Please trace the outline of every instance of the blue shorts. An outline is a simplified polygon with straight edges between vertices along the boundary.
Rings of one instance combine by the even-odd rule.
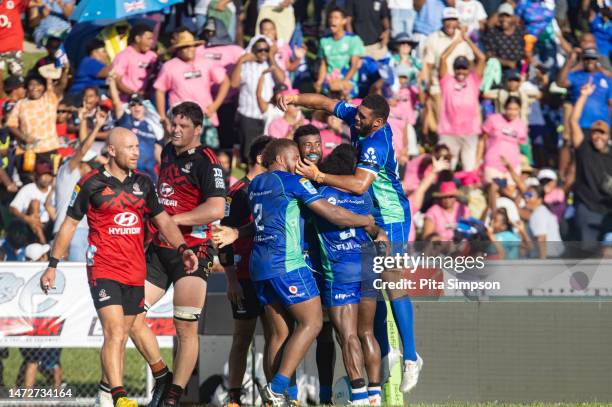
[[[306,267],[303,267],[292,271],[284,273],[269,279],[254,282],[258,299],[262,305],[266,306],[276,302],[279,302],[286,307],[309,300],[319,295],[319,291],[315,280],[310,269]]]
[[[327,280],[324,280],[321,289],[321,297],[323,305],[328,308],[342,306],[352,304],[358,304],[361,299],[361,282],[340,283]]]
[[[407,246],[409,237],[410,227],[410,222],[397,222],[395,223],[385,224],[379,225],[385,232],[391,244],[391,256],[398,254],[402,255],[407,252]]]

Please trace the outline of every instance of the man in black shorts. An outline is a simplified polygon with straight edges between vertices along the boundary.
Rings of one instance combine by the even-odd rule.
[[[245,371],[248,351],[256,328],[257,319],[261,317],[264,333],[264,337],[268,337],[268,327],[263,317],[264,309],[257,298],[256,292],[249,273],[249,260],[253,244],[252,236],[240,238],[233,243],[220,249],[219,258],[221,263],[224,267],[228,285],[227,294],[231,303],[234,321],[233,341],[229,356],[229,375],[228,386],[229,398],[228,407],[237,407],[241,405],[242,384]],[[221,224],[230,227],[239,228],[252,222],[253,217],[248,202],[248,187],[252,179],[266,170],[261,163],[263,150],[272,139],[266,136],[261,136],[253,141],[248,154],[249,164],[249,170],[245,177],[240,180],[230,188],[226,200],[226,215]],[[265,372],[267,377],[271,372]]]
[[[178,228],[159,203],[152,182],[148,176],[135,170],[138,158],[138,140],[135,134],[125,128],[116,128],[111,131],[108,141],[109,163],[106,167],[92,171],[81,179],[75,187],[67,212],[66,218],[55,240],[47,270],[41,277],[41,287],[45,293],[54,288],[59,259],[65,254],[80,220],[87,214],[89,229],[87,257],[87,270],[91,293],[103,329],[104,341],[101,351],[101,360],[103,375],[110,387],[114,405],[118,407],[137,407],[137,403],[129,399],[122,383],[124,354],[129,332],[138,314],[144,316],[144,285],[146,271],[144,249],[145,217],[150,217],[158,228],[163,232],[182,265],[190,273],[196,269],[197,259],[192,250],[188,249]]]
[[[199,341],[197,332],[198,320],[205,302],[208,273],[213,263],[213,249],[211,241],[211,224],[223,218],[225,205],[225,185],[222,169],[213,151],[200,145],[204,115],[200,107],[194,102],[184,102],[172,108],[171,115],[172,128],[170,142],[163,150],[157,193],[161,204],[180,229],[187,244],[197,255],[199,264],[194,274],[186,271],[179,257],[169,244],[165,233],[156,232],[147,251],[147,274],[145,286],[145,306],[150,307],[162,297],[170,285],[174,283],[174,323],[178,340],[178,347],[174,360],[172,384],[165,390],[170,374],[158,381],[150,407],[157,406],[163,400],[163,406],[176,406],[191,376],[198,357]],[[162,360],[155,334],[146,326],[144,314],[137,318],[129,336],[152,367]]]

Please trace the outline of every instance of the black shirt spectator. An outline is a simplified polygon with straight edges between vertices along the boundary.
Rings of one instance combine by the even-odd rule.
[[[365,46],[375,44],[381,40],[381,36],[386,29],[383,20],[389,19],[390,14],[386,0],[347,0],[346,7],[347,16],[351,18],[349,24],[352,28],[353,32],[360,36]]]
[[[524,30],[516,24],[514,17],[514,9],[509,3],[503,3],[498,10],[498,17],[499,21],[497,26],[488,30],[483,40],[485,51],[488,58],[498,58],[504,68],[516,69],[518,66],[518,61],[522,60],[524,56]]]

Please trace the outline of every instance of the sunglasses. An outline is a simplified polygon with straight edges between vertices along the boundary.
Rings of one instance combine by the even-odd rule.
[[[259,49],[255,49],[254,52],[255,53],[269,52],[270,49],[268,48],[257,48]]]
[[[58,111],[57,109],[57,113],[60,114],[69,113],[72,111],[68,110],[59,109]]]

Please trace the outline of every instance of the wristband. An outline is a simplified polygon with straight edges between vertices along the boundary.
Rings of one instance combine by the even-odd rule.
[[[185,251],[189,249],[190,248],[186,245],[188,244],[182,243],[177,249],[178,254],[181,256],[182,256]]]
[[[58,262],[59,264],[59,259],[58,259],[54,257],[49,257],[48,269],[49,268],[57,268]]]

